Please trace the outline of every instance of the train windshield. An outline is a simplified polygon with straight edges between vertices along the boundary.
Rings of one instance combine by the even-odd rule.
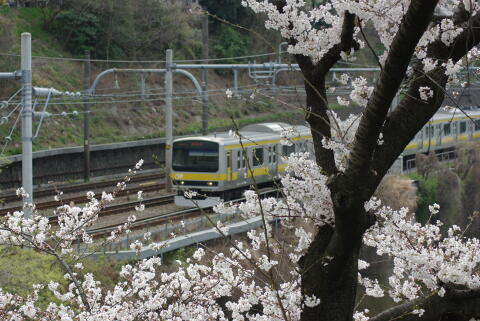
[[[207,172],[215,172],[218,170],[219,156],[219,147],[218,143],[202,141],[182,141],[173,143],[173,153],[172,166],[173,170],[178,171]]]

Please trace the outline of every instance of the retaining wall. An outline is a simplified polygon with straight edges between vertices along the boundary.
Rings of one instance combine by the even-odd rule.
[[[124,173],[131,168],[142,158],[145,162],[142,169],[150,169],[162,167],[165,159],[165,138],[157,138],[144,140],[110,144],[92,145],[90,148],[90,161],[91,177],[115,174]],[[80,179],[84,177],[83,169],[84,163],[83,147],[70,147],[33,152],[33,167],[34,185],[42,185],[52,181],[66,181]],[[21,186],[21,176],[22,166],[21,155],[14,155],[1,160],[3,165],[0,174],[0,189],[13,188]]]

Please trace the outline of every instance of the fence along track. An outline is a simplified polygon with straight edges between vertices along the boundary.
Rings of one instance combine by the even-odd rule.
[[[149,228],[155,226],[160,225],[166,221],[179,221],[185,219],[196,217],[203,214],[202,211],[205,213],[212,213],[212,207],[208,207],[201,209],[196,207],[194,208],[186,209],[169,213],[160,214],[158,215],[146,218],[138,219],[131,226],[130,230],[141,230],[148,226]],[[100,237],[109,233],[114,230],[119,226],[123,225],[123,223],[119,224],[114,224],[100,228],[91,229],[86,232],[95,237]],[[277,193],[277,190],[267,190],[260,192],[260,195],[265,195],[267,196],[273,193]],[[228,201],[234,203],[245,201],[245,198]],[[138,202],[135,203],[138,205]]]

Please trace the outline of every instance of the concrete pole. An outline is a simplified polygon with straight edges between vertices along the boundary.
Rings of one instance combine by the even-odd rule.
[[[165,135],[166,139],[165,162],[166,188],[167,192],[172,190],[172,185],[170,175],[172,163],[172,145],[171,147],[173,136],[173,123],[172,116],[173,118],[172,106],[173,84],[172,73],[173,53],[173,49],[166,49],[166,58],[165,89],[166,93],[165,102]]]
[[[145,76],[142,72],[140,75],[140,87],[141,93],[141,97],[144,101],[146,99],[145,84]]]
[[[203,68],[202,73],[202,134],[207,136],[208,132],[208,119],[209,115],[208,98],[208,70]],[[209,50],[209,40],[208,19],[208,15],[204,15],[202,22],[202,41],[203,45],[202,50],[202,55],[204,60],[204,64],[208,64]]]
[[[233,69],[233,92],[235,97],[239,97],[238,80],[238,69]]]
[[[84,80],[83,84],[85,92],[83,100],[84,106],[84,181],[89,183],[90,179],[90,155],[89,132],[89,113],[90,111],[89,100],[90,76],[91,72],[90,59],[90,54],[89,50],[85,51],[84,74]]]
[[[32,68],[31,41],[31,33],[21,33],[21,58],[22,80],[23,91],[22,96],[23,106],[21,115],[22,121],[22,185],[25,191],[29,195],[25,200],[26,203],[33,203],[33,174],[32,151]],[[31,218],[32,214],[32,210],[31,207],[27,206],[24,213],[26,218]]]

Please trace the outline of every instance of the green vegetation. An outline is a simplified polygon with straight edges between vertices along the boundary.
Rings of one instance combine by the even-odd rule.
[[[48,21],[44,21],[44,26],[71,54],[82,55],[85,49],[91,50],[93,56],[100,59],[162,59],[164,52],[167,48],[174,48],[177,58],[184,59],[194,58],[201,51],[201,44],[195,36],[194,27],[198,22],[185,12],[179,4],[150,0],[106,0],[99,2],[92,2],[88,0],[78,0],[66,6],[56,14]]]
[[[207,10],[210,14],[215,16],[219,18],[219,19],[211,18],[211,29],[215,32],[223,25],[222,21],[218,20],[222,19],[234,25],[239,24],[243,24],[254,19],[254,17],[251,11],[242,6],[240,1],[236,0],[200,0],[201,6]]]
[[[437,202],[438,178],[433,175],[427,177],[416,174],[412,174],[408,176],[414,180],[418,181],[418,197],[416,215],[416,220],[422,224],[427,223],[430,217],[430,212],[428,206],[433,204]]]
[[[233,57],[246,56],[250,53],[251,49],[251,42],[249,37],[230,27],[226,26],[220,28],[214,41],[213,48],[213,52],[215,57]],[[244,59],[235,59],[233,60],[229,60],[229,63],[249,63]],[[224,73],[228,73],[225,70]]]
[[[69,284],[64,278],[64,272],[59,262],[51,256],[28,249],[24,249],[12,247],[0,247],[0,287],[4,290],[24,297],[30,293],[33,285],[36,284],[47,285],[49,281],[57,282],[64,287]],[[112,260],[106,257],[97,257],[93,259],[84,260],[84,270],[78,271],[79,275],[89,272],[94,274],[97,281],[100,281],[104,285],[106,289],[111,289],[118,280],[118,275],[122,262]],[[39,294],[40,298],[40,304],[44,307],[50,302],[62,303],[47,289],[42,289]]]
[[[71,53],[79,55],[83,54],[85,50],[94,50],[101,31],[99,20],[99,18],[93,14],[87,13],[80,15],[74,11],[66,11],[58,15],[51,27],[58,39],[65,39],[65,46]]]
[[[32,34],[33,56],[65,57],[67,60],[34,58],[33,65],[33,82],[35,86],[50,87],[67,91],[78,91],[83,89],[83,61],[68,60],[68,58],[83,58],[84,49],[90,49],[94,58],[137,60],[163,60],[165,48],[174,48],[174,59],[198,59],[201,55],[201,15],[193,14],[178,4],[151,0],[109,0],[98,2],[80,0],[64,2],[68,5],[63,8],[27,8],[17,9],[1,8],[0,13],[0,53],[18,54],[20,50],[20,34],[27,31]],[[163,91],[163,76],[148,75],[146,87],[157,93],[143,101],[134,95],[131,103],[116,103],[114,97],[104,99],[98,103],[92,100],[90,118],[90,144],[100,144],[164,136],[163,102],[158,93]],[[210,16],[210,57],[229,57],[276,50],[278,39],[263,28],[263,23],[235,0],[206,0],[200,2],[211,13],[233,24],[221,23],[219,19]],[[299,97],[288,98],[282,104],[258,95],[255,100],[248,99],[249,92],[243,93],[244,99],[227,99],[225,95],[219,94],[210,96],[209,131],[227,130],[233,128],[232,117],[239,126],[256,122],[269,121],[303,122],[302,107],[298,108]],[[83,105],[76,99],[70,104],[50,104],[47,111],[58,116],[45,119],[38,137],[33,143],[34,151],[62,147],[83,145]],[[195,134],[201,131],[201,104],[197,99],[187,98],[174,100],[175,135]],[[139,76],[120,75],[103,79],[99,87],[99,92],[112,93],[139,92]],[[213,89],[232,87],[232,76],[230,72],[220,75],[215,72],[209,72],[209,87]],[[139,68],[141,66],[97,61],[92,64],[92,77],[105,69],[115,67]],[[18,127],[11,135],[12,139],[3,156],[21,153],[20,131]],[[19,68],[19,56],[2,56],[0,60],[0,71],[12,71]],[[174,91],[194,91],[190,81],[181,76],[174,76]],[[7,97],[18,90],[18,83],[3,81],[0,85],[0,97]],[[234,25],[245,26],[262,34],[272,42],[269,47],[250,32]],[[8,136],[16,117],[16,112],[5,126],[0,126],[0,137]],[[239,76],[240,85],[253,83],[242,72]],[[78,111],[78,116],[60,116],[60,113]],[[142,64],[141,67],[158,68],[163,66],[158,64]],[[236,60],[231,63],[245,63],[245,60]],[[295,108],[287,105],[292,102],[296,103]],[[302,81],[295,78],[289,82]]]
[[[194,252],[197,250],[197,246],[190,246],[188,247],[181,248],[179,249],[165,254],[164,253],[162,262],[166,265],[167,265],[177,264],[177,260],[178,261],[182,262],[182,264],[186,264],[187,259],[193,256]]]
[[[7,291],[17,294],[21,296],[25,296],[30,293],[34,284],[44,284],[50,281],[54,281],[66,286],[67,284],[63,277],[64,273],[58,263],[52,257],[38,253],[32,250],[15,248],[0,248],[0,287]],[[45,305],[49,302],[58,302],[50,291],[43,289],[40,293],[41,298],[40,302]]]

